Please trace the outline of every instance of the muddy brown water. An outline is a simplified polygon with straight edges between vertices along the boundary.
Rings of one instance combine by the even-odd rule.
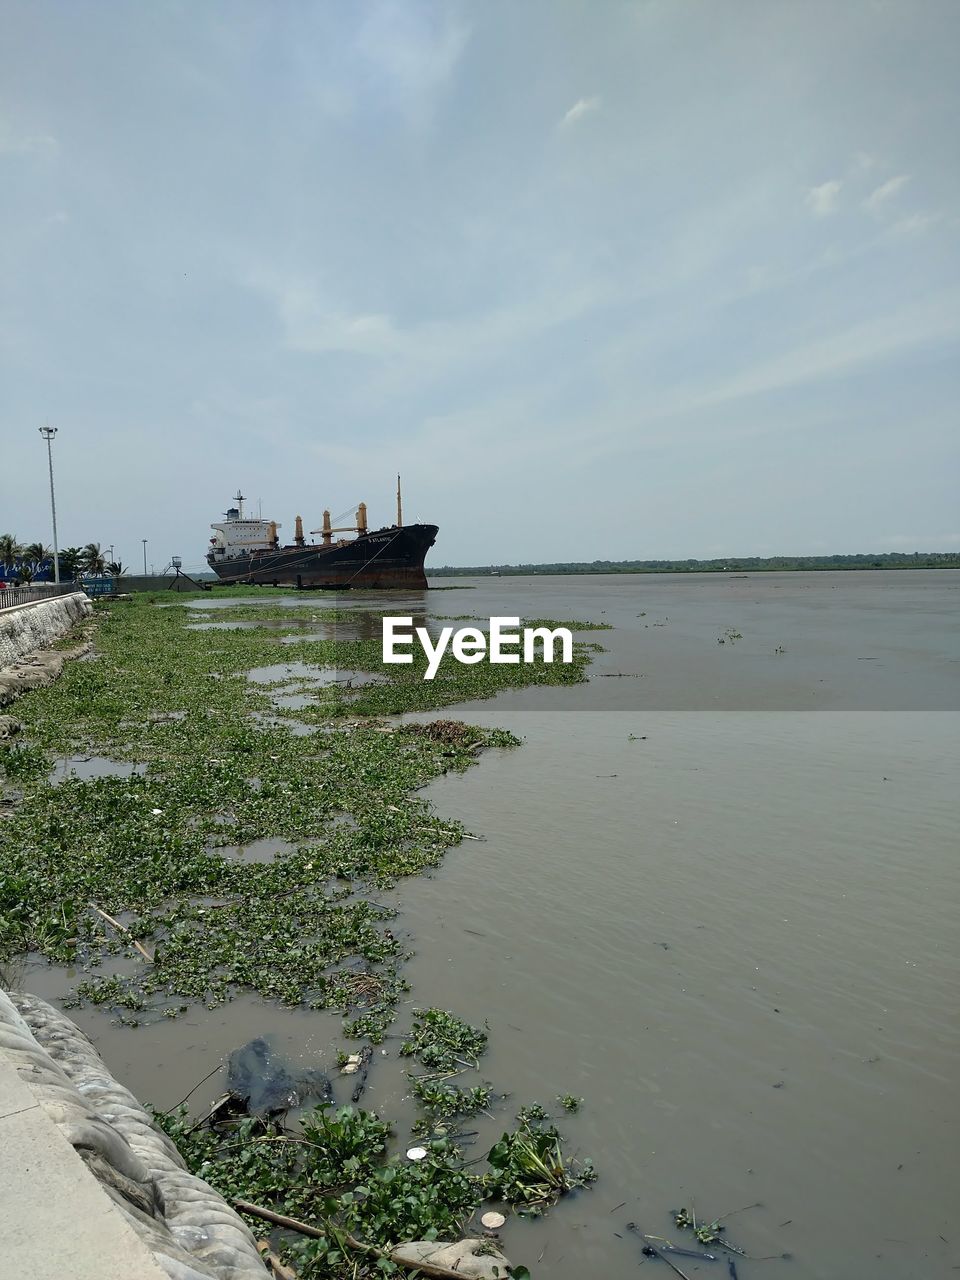
[[[392,895],[415,954],[407,968],[415,1002],[440,1004],[491,1028],[482,1076],[513,1095],[498,1111],[506,1119],[520,1103],[568,1092],[586,1099],[582,1112],[559,1121],[574,1148],[595,1158],[601,1179],[538,1223],[509,1222],[504,1237],[508,1254],[555,1280],[576,1280],[588,1268],[619,1280],[643,1261],[625,1222],[676,1238],[668,1210],[685,1202],[707,1217],[762,1201],[729,1221],[730,1238],[754,1254],[792,1253],[791,1261],[737,1262],[741,1277],[947,1277],[960,1266],[956,1195],[958,1142],[957,907],[960,896],[956,779],[960,755],[960,661],[956,625],[960,572],[441,580],[460,592],[347,598],[359,608],[595,619],[617,628],[582,638],[603,643],[586,684],[569,689],[531,688],[441,713],[511,729],[525,740],[521,751],[488,751],[475,769],[438,780],[424,794],[482,838],[451,850],[434,875],[401,884]],[[279,1009],[244,995],[225,1007],[129,1031],[92,1009],[75,1012],[114,1070],[140,1097],[171,1106],[219,1059],[253,1037],[270,1032],[294,1060],[330,1070],[339,1023],[330,1015]],[[409,1115],[393,1039],[375,1061],[366,1100],[389,1114]],[[39,994],[58,996],[71,975],[31,965],[22,981]],[[681,1261],[689,1275],[726,1275],[726,1265]],[[192,1095],[198,1111],[218,1094],[222,1074]],[[476,1154],[497,1130],[484,1122]]]

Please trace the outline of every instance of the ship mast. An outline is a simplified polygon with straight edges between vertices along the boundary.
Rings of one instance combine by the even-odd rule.
[[[234,499],[238,505],[238,510],[239,514],[238,517],[241,521],[243,518],[243,507],[244,497],[238,487],[238,492]]]

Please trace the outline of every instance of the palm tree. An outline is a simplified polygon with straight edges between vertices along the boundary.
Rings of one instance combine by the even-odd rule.
[[[35,569],[33,564],[25,558],[18,563],[17,576],[20,584],[25,586],[29,585],[33,582],[35,575]]]
[[[25,560],[32,567],[34,575],[38,574],[44,565],[51,557],[50,549],[38,542],[21,547],[21,569]]]
[[[14,535],[7,533],[0,536],[0,565],[7,573],[11,573],[17,565],[21,552],[21,548]]]
[[[84,556],[83,549],[78,547],[71,547],[59,553],[59,564],[61,577],[67,580],[74,580],[80,572]]]
[[[111,576],[118,578],[127,573],[128,568],[118,561],[112,561],[107,563],[106,570]]]
[[[83,571],[93,576],[102,576],[105,569],[105,561],[101,549],[100,544],[91,542],[82,549],[81,556],[81,566]]]

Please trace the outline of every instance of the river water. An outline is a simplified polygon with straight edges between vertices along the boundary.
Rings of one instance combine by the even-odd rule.
[[[538,1223],[509,1222],[506,1252],[552,1280],[578,1280],[588,1270],[620,1280],[647,1263],[625,1224],[676,1238],[668,1210],[690,1203],[707,1219],[761,1201],[729,1221],[729,1237],[754,1254],[792,1254],[791,1261],[737,1262],[741,1277],[937,1279],[960,1269],[956,1154],[960,1147],[957,914],[960,897],[957,779],[960,762],[960,572],[440,579],[459,590],[377,598],[392,611],[592,619],[615,629],[582,636],[605,645],[581,687],[525,689],[442,713],[511,729],[525,740],[522,750],[487,752],[475,769],[437,781],[426,790],[436,807],[482,838],[451,850],[436,874],[401,884],[394,894],[411,947],[412,1000],[441,1005],[491,1027],[484,1076],[514,1094],[504,1108],[567,1093],[586,1098],[581,1112],[560,1121],[572,1144],[595,1159],[601,1179]],[[266,1030],[304,1062],[324,1053],[337,1025],[326,1015],[278,1010],[244,997],[223,1009],[129,1032],[110,1027],[96,1010],[74,1015],[96,1037],[111,1068],[143,1098],[171,1106],[218,1057]],[[401,1093],[392,1041],[365,1100],[391,1113]],[[726,1265],[677,1260],[690,1275],[726,1275]],[[34,968],[27,984],[50,995],[56,979]],[[220,1091],[216,1078],[193,1098],[198,1106]]]

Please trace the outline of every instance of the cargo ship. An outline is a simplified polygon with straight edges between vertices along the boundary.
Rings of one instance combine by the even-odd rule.
[[[359,504],[354,525],[333,527],[329,510],[323,512],[321,528],[310,531],[311,539],[319,534],[320,542],[306,540],[301,515],[296,516],[293,543],[282,544],[277,531],[282,527],[276,521],[244,516],[244,495],[238,491],[223,520],[210,524],[214,532],[205,560],[222,582],[308,588],[427,588],[424,560],[436,538],[438,526],[419,523],[403,525],[400,480],[398,475],[396,524],[376,529],[368,529],[366,503]],[[348,539],[334,536],[346,533],[356,535]]]

